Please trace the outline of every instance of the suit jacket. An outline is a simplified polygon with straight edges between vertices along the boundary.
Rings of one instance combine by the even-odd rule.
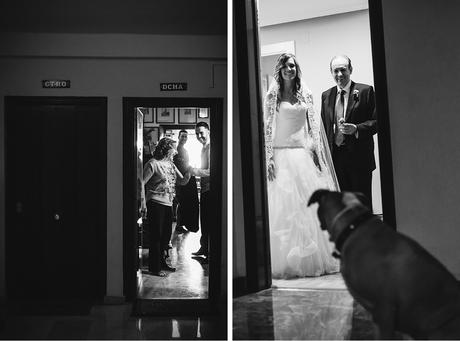
[[[356,83],[352,81],[348,98],[348,104],[345,116],[345,122],[355,124],[358,129],[358,138],[354,135],[345,135],[345,147],[349,153],[351,160],[356,168],[373,171],[376,167],[374,153],[374,147],[373,136],[377,131],[377,117],[375,103],[375,94],[372,86],[364,84]],[[334,139],[334,133],[333,128],[335,116],[335,107],[337,91],[337,87],[335,86],[322,93],[321,112],[322,119],[328,140],[331,152],[333,151]]]

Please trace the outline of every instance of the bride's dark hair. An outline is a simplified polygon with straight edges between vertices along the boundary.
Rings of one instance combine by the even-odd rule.
[[[279,56],[276,64],[274,73],[274,77],[279,87],[280,93],[282,93],[284,89],[284,85],[282,79],[281,71],[285,66],[285,64],[289,58],[292,58],[295,64],[296,68],[296,76],[294,80],[295,84],[294,88],[296,92],[294,95],[301,94],[301,70],[296,58],[294,54],[288,53],[284,53]]]

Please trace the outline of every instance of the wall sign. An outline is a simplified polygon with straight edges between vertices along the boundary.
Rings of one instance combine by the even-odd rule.
[[[70,88],[70,80],[42,80],[42,87],[45,88]]]
[[[187,89],[187,83],[160,83],[160,90],[163,91],[186,91]]]

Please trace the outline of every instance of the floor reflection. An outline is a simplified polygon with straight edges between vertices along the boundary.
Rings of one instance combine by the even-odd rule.
[[[376,338],[375,329],[370,315],[367,311],[354,301],[348,291],[340,273],[317,277],[308,277],[285,280],[273,280],[273,288],[256,293],[239,297],[233,300],[233,338],[237,340],[246,339],[286,340],[367,340]]]
[[[7,316],[4,329],[0,331],[0,339],[94,339],[137,340],[147,340],[151,339],[158,340],[181,339],[189,340],[200,339],[214,340],[221,339],[226,339],[227,333],[226,325],[227,321],[225,317],[213,316],[187,316],[157,317],[151,316],[139,318],[131,316],[132,306],[128,304],[113,306],[94,306],[89,315],[75,316]]]
[[[202,257],[192,257],[191,253],[197,251],[200,247],[199,241],[201,234],[188,232],[189,233],[178,234],[174,232],[171,240],[172,248],[169,252],[170,256],[167,261],[171,266],[176,268],[176,272],[168,272],[168,277],[161,277],[150,275],[145,273],[148,268],[147,264],[148,256],[148,249],[141,250],[140,254],[141,258],[141,268],[138,272],[138,297],[145,299],[153,299],[158,298],[165,299],[172,298],[195,299],[208,298],[208,288],[209,278],[208,273],[209,265],[206,259]]]
[[[234,300],[233,312],[234,322],[233,329],[234,339],[256,339],[279,340],[295,339],[308,340],[343,340],[349,338],[351,329],[353,309],[353,299],[346,290],[320,290],[298,289],[269,289],[258,293],[241,297]]]

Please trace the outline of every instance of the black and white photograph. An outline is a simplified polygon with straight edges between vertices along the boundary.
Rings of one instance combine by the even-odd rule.
[[[453,0],[167,0],[80,0],[5,0],[0,3],[0,340],[460,340],[460,214],[460,179],[457,168],[460,163],[460,86],[457,63],[460,2]]]
[[[456,167],[459,163],[457,126],[460,122],[456,92],[460,86],[454,76],[457,46],[450,48],[460,25],[454,15],[460,8],[458,2],[333,0],[321,1],[258,1],[234,2],[234,55],[237,68],[234,72],[233,171],[233,340],[285,340],[460,339],[460,260],[457,246],[460,241],[459,218],[456,207],[460,200]]]
[[[156,118],[156,123],[174,123],[175,121],[176,113],[176,109],[174,108],[155,108]]]
[[[197,113],[199,109],[195,108],[178,108],[178,122],[181,124],[193,124],[197,122]]]

